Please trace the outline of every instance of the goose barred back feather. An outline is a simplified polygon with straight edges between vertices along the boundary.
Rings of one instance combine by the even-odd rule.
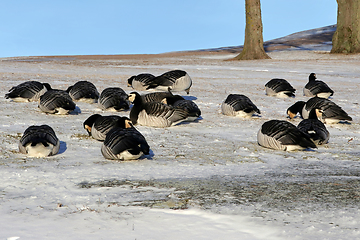
[[[259,145],[268,148],[279,150],[283,150],[288,151],[309,148],[316,148],[316,146],[311,139],[309,135],[301,131],[294,125],[289,122],[281,120],[271,120],[264,123],[261,128],[258,132],[257,138]]]
[[[55,89],[45,92],[40,98],[39,107],[42,111],[46,113],[59,114],[67,114],[72,111],[75,110],[76,106],[72,99],[66,91],[60,90],[53,90]]]
[[[256,106],[247,96],[240,94],[229,94],[227,98],[225,99],[221,105],[221,110],[224,115],[233,116],[250,117],[255,113],[261,114],[259,113],[261,113],[259,109]]]
[[[128,110],[130,107],[129,101],[128,100],[128,96],[125,91],[121,88],[117,87],[112,87],[114,88],[107,88],[102,91],[99,98],[99,105],[102,110],[112,110],[112,109],[116,111]]]
[[[275,78],[276,79],[272,79],[268,82],[265,85],[266,94],[270,96],[281,97],[279,98],[288,97],[294,97],[295,95],[295,91],[296,91],[287,80]]]
[[[139,132],[133,127],[127,128],[123,128],[115,127],[110,130],[107,135],[101,147],[101,151],[103,156],[107,159],[120,160],[132,160],[140,158],[143,155],[148,155],[150,148],[143,135]]]
[[[316,80],[316,75],[315,73],[311,73],[309,76],[309,80],[307,84],[305,86],[303,90],[304,95],[308,97],[315,97],[315,96],[323,98],[327,98],[333,95],[334,91],[324,82],[319,80]]]
[[[88,132],[89,136],[91,136],[95,139],[100,141],[104,141],[107,134],[112,128],[117,127],[125,128],[126,127],[125,120],[129,118],[114,115],[106,116],[102,116],[99,114],[94,114],[84,121],[83,125],[85,130]]]
[[[96,88],[96,87],[93,83],[86,81],[80,81],[71,86],[66,90],[74,101],[82,101],[92,103],[96,103],[99,97],[99,93]]]
[[[129,101],[133,102],[133,106],[130,112],[130,118],[133,124],[137,124],[154,127],[168,127],[179,123],[186,120],[189,114],[186,110],[181,108],[169,106],[163,103],[155,102],[144,103],[140,95],[136,92],[129,93]]]
[[[43,95],[46,91],[51,89],[51,86],[47,83],[43,83],[36,81],[27,81],[11,88],[9,91],[9,93],[5,94],[5,98],[7,99],[11,99],[16,102],[25,102],[38,101],[41,95]]]
[[[27,128],[24,133],[19,142],[19,152],[26,154],[31,157],[44,157],[54,155],[58,153],[60,146],[60,142],[57,137],[54,131],[51,127],[47,125],[43,125],[39,126],[34,125]]]

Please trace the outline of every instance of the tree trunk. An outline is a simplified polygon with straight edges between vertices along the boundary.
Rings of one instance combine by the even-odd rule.
[[[261,11],[260,0],[245,0],[246,20],[245,37],[244,46],[242,51],[239,55],[234,58],[240,60],[267,59],[271,59],[265,52],[263,44],[263,29],[261,15]]]
[[[337,22],[337,28],[334,34],[332,41],[333,45],[331,53],[360,53],[360,0],[337,0],[338,5]]]

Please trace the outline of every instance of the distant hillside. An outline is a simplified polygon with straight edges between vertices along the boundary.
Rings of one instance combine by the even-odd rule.
[[[264,42],[264,47],[267,52],[283,50],[301,50],[324,51],[330,51],[332,47],[332,37],[336,29],[336,25],[331,25],[329,26],[303,31],[291,34],[287,36]],[[200,50],[200,51],[219,52],[225,52],[234,53],[241,52],[243,48],[242,44],[241,46],[223,47],[219,48],[207,49]]]

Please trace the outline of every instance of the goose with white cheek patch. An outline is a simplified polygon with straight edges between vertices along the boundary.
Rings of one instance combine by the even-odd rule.
[[[130,108],[130,104],[128,100],[128,96],[123,89],[122,89],[118,87],[115,87],[111,88],[107,88],[102,91],[99,98],[99,106],[102,110],[117,111],[122,111],[127,110]]]
[[[319,109],[312,109],[309,114],[309,118],[303,120],[298,124],[297,128],[302,131],[308,134],[312,140],[316,145],[322,145],[328,143],[329,137],[330,139],[330,134],[326,128],[326,127],[319,119],[318,121],[318,116],[321,116],[321,110]]]
[[[27,102],[38,101],[41,95],[43,95],[46,91],[51,90],[51,86],[47,83],[43,83],[36,81],[27,81],[11,88],[8,93],[4,95],[6,99],[10,99],[16,102]]]
[[[147,73],[143,73],[141,74],[135,75],[129,78],[128,81],[128,87],[132,87],[134,89],[138,91],[143,91],[148,89],[149,85],[155,77],[154,75]]]
[[[68,114],[74,110],[75,110],[76,106],[72,99],[69,95],[68,92],[61,90],[53,90],[55,89],[45,92],[40,98],[39,105],[37,106],[41,109],[40,110],[46,113],[63,115]]]
[[[322,113],[318,117],[321,122],[328,124],[335,124],[341,121],[352,121],[352,118],[339,106],[330,100],[324,98],[314,97],[305,102],[303,101],[298,101],[287,109],[287,114],[291,119],[295,117],[299,112],[303,119],[309,119],[309,114],[312,109],[320,109],[319,113]]]
[[[311,73],[309,76],[309,80],[307,84],[305,86],[303,90],[304,95],[308,97],[314,97],[316,96],[322,98],[328,98],[333,95],[334,91],[324,82],[319,80],[317,80],[316,75],[315,73]]]
[[[194,121],[200,117],[201,115],[201,111],[195,102],[192,102],[194,101],[184,99],[182,96],[178,95],[172,95],[174,96],[165,97],[161,102],[168,105],[178,108],[182,108],[186,110],[188,113],[188,119],[187,117],[186,121]]]
[[[229,94],[227,98],[225,99],[221,105],[221,108],[222,114],[229,116],[235,116],[248,118],[254,116],[252,115],[256,113],[260,114],[261,113],[259,109],[256,106],[247,96],[240,94]]]
[[[144,103],[141,96],[137,92],[133,92],[129,94],[129,100],[133,103],[133,107],[131,109],[130,114],[130,118],[133,124],[136,124],[153,127],[169,127],[177,124],[184,121],[188,118],[189,114],[186,110],[182,108],[174,107],[158,102],[154,102]]]
[[[191,86],[192,86],[192,80],[186,71],[180,70],[172,70],[154,78],[147,88],[148,89],[154,89],[164,91],[168,91],[169,89],[172,91],[184,91],[188,94],[189,94]]]
[[[78,101],[90,103],[97,103],[99,97],[99,93],[97,90],[96,86],[92,83],[88,81],[80,81],[71,86],[67,88],[69,89],[66,90],[69,94],[73,101]]]
[[[104,141],[108,132],[113,128],[116,127],[126,128],[125,121],[129,118],[123,117],[121,117],[116,115],[102,116],[99,114],[93,114],[88,118],[84,121],[83,125],[84,129],[88,132],[89,136],[91,136],[95,139],[100,141]]]
[[[265,87],[266,95],[280,98],[295,97],[295,91],[296,91],[287,80],[275,78],[276,79],[271,79],[270,81],[265,84]]]
[[[131,122],[128,118],[125,125],[130,126],[126,128],[116,127],[111,129],[108,133],[101,147],[101,152],[103,156],[107,159],[114,160],[134,160],[138,159],[144,155],[148,155],[150,148],[146,140],[143,135],[132,126]]]
[[[296,126],[289,122],[281,120],[271,120],[264,123],[258,132],[257,137],[258,144],[263,147],[278,150],[290,151],[297,150],[303,150],[309,148],[317,148],[315,144],[311,139],[309,135],[299,130]]]
[[[60,142],[57,137],[54,131],[51,127],[47,125],[43,125],[39,126],[34,125],[27,128],[24,133],[19,142],[19,151],[24,154],[30,157],[45,157],[54,155],[58,153],[60,148]]]

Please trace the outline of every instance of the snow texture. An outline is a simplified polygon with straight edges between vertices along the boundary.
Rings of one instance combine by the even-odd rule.
[[[115,113],[100,110],[96,104],[77,102],[78,111],[74,114],[62,116],[42,113],[38,108],[36,102],[16,103],[0,97],[0,197],[0,239],[208,239],[360,239],[360,201],[360,178],[359,117],[360,55],[332,55],[327,52],[303,51],[278,51],[269,53],[271,60],[244,61],[222,61],[235,56],[209,53],[125,58],[121,59],[61,57],[32,58],[28,57],[0,59],[1,95],[4,96],[11,87],[30,80],[50,83],[53,88],[64,89],[81,80],[87,80],[95,84],[99,92],[108,87],[121,87],[128,93],[134,91],[127,87],[127,79],[131,76],[146,72],[158,75],[173,69],[183,69],[192,77],[193,85],[189,95],[179,91],[186,99],[192,100],[201,108],[202,116],[199,120],[167,128],[136,127],[147,139],[151,149],[151,154],[137,161],[113,161],[104,159],[100,152],[101,142],[89,138],[82,125],[84,120],[93,114],[128,116],[129,111]],[[286,120],[286,109],[298,100],[308,100],[301,92],[311,72],[315,72],[319,78],[327,83],[335,92],[331,100],[337,103],[353,118],[352,122],[326,126],[331,135],[329,143],[314,150],[286,152],[263,148],[256,143],[256,135],[263,122],[272,119]],[[59,154],[45,158],[28,158],[18,152],[18,142],[26,127],[34,125],[47,124],[54,129],[61,143]],[[245,94],[262,112],[253,118],[244,119],[222,115],[220,105],[230,93]],[[264,86],[272,78],[285,78],[297,89],[295,98],[279,99],[265,95]],[[302,120],[298,117],[290,121],[296,125]]]

